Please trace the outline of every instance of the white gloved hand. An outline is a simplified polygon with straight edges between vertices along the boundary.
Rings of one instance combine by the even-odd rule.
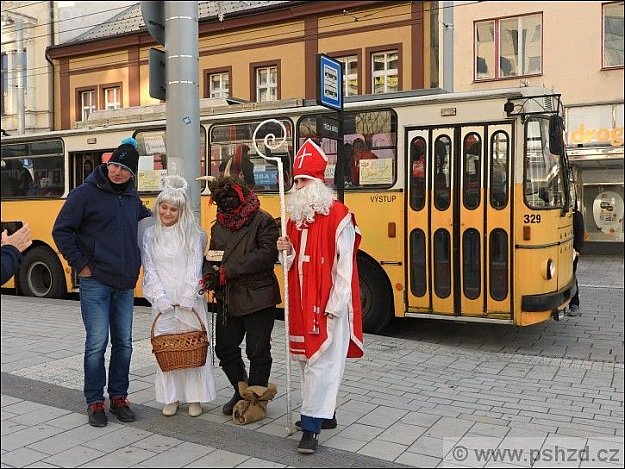
[[[177,308],[182,312],[193,314],[193,308],[191,307],[183,306],[181,305]]]
[[[170,301],[165,297],[163,296],[157,300],[156,305],[157,310],[162,313],[164,317],[169,317],[173,316],[174,312],[174,308]]]

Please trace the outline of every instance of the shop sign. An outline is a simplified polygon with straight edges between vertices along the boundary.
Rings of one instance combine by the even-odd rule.
[[[571,107],[567,111],[567,120],[566,125],[567,145],[577,147],[582,146],[586,147],[599,146],[604,147],[608,146],[615,147],[623,147],[623,104],[610,104],[606,105]]]
[[[615,128],[587,128],[584,123],[581,123],[577,128],[573,130],[571,138],[569,142],[574,145],[596,144],[603,145],[608,144],[614,147],[623,146],[623,127]]]

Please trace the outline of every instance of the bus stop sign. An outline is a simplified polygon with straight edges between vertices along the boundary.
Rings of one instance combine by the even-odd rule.
[[[342,63],[324,54],[318,54],[318,62],[317,69],[318,82],[317,103],[328,108],[339,111],[343,110],[343,80]]]

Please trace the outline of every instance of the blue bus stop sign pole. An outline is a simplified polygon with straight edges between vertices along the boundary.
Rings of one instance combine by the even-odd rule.
[[[343,112],[343,64],[339,61],[332,58],[324,54],[318,54],[317,69],[318,84],[317,95],[317,103],[322,106],[337,111],[338,130],[337,157],[334,174],[334,181],[337,191],[337,197],[339,201],[344,202],[344,161],[343,148],[344,138],[343,123],[344,119]]]

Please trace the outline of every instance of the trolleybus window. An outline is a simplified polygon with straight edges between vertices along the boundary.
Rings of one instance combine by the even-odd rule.
[[[434,286],[436,295],[442,298],[447,298],[451,292],[451,242],[449,231],[442,229],[438,229],[434,234]]]
[[[58,198],[63,194],[65,183],[63,142],[59,139],[16,144],[3,144],[1,150],[1,181],[3,198]]]
[[[507,134],[502,131],[496,131],[491,138],[490,193],[490,202],[492,207],[496,209],[502,209],[508,204],[508,183],[509,151],[509,139]]]
[[[434,180],[434,204],[437,210],[445,210],[449,207],[451,190],[450,185],[450,169],[449,167],[451,151],[451,139],[444,135],[437,138],[434,145],[435,150],[434,169],[435,173]]]
[[[290,188],[291,184],[292,157],[293,153],[293,127],[291,122],[285,119],[279,119],[285,127],[287,133],[285,142],[273,149],[282,139],[284,133],[281,127],[274,123],[266,123],[256,130],[261,121],[256,121],[213,126],[210,130],[210,175],[217,176],[227,173],[231,174],[240,173],[248,185],[258,192],[278,190],[278,169],[276,163],[266,160],[258,155],[251,139],[256,131],[256,144],[265,156],[281,158],[285,174],[285,189]]]
[[[410,236],[412,262],[410,263],[411,275],[411,290],[414,295],[418,297],[422,297],[426,294],[427,290],[426,259],[425,255],[426,251],[426,241],[424,231],[420,229],[415,229]]]
[[[477,299],[481,291],[480,274],[481,270],[480,233],[475,228],[469,228],[463,234],[462,246],[463,252],[463,291],[466,297],[470,299]]]
[[[344,120],[344,141],[345,187],[374,187],[379,188],[390,187],[396,179],[396,169],[397,115],[391,111],[372,111],[370,112],[345,113]],[[300,146],[308,137],[318,141],[328,158],[328,164],[325,176],[325,182],[329,185],[335,185],[334,176],[337,159],[337,134],[325,130],[322,125],[328,115],[317,115],[301,118],[298,127],[299,132],[298,136]]]
[[[463,146],[463,162],[464,166],[463,177],[463,202],[465,207],[469,209],[475,209],[480,205],[481,183],[481,162],[482,144],[481,137],[476,133],[470,133],[465,136]]]
[[[168,165],[166,139],[166,130],[162,128],[136,132],[134,137],[138,144],[139,159],[137,179],[137,188],[139,192],[153,192],[160,191],[163,187],[163,178],[167,173]],[[199,141],[200,155],[200,175],[206,175],[206,165],[205,146],[206,136],[204,128],[200,127]],[[201,184],[206,184],[203,180]]]
[[[411,198],[410,200],[411,208],[418,211],[423,209],[425,205],[427,164],[426,152],[427,148],[426,142],[423,137],[415,137],[411,143],[410,148],[410,157],[411,165],[410,182],[411,186],[410,190]]]
[[[508,268],[508,257],[507,252],[508,240],[508,236],[505,230],[497,228],[492,231],[489,238],[489,259],[490,263],[489,270],[490,274],[489,276],[490,296],[494,299],[500,301],[506,298],[508,294],[508,278],[507,274]]]
[[[559,155],[551,153],[549,146],[549,120],[544,118],[530,117],[526,123],[525,130],[526,134],[525,143],[525,200],[528,207],[537,209],[554,208],[561,208],[565,201],[565,188],[562,161]]]

